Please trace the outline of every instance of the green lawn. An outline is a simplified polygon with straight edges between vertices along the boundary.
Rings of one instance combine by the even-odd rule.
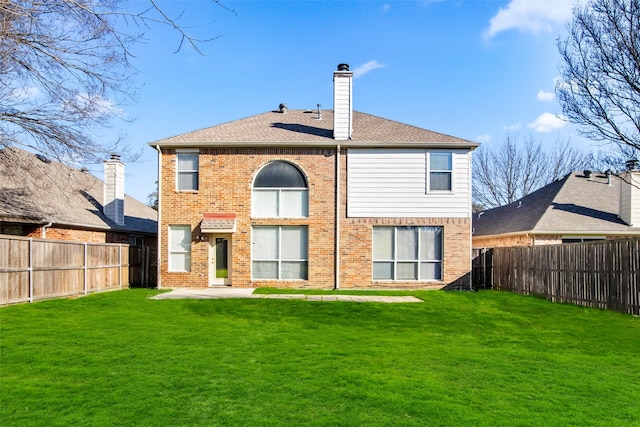
[[[476,293],[410,292],[426,301],[419,304],[390,304],[251,299],[219,300],[148,300],[157,290],[128,290],[76,298],[0,308],[0,424],[8,426],[148,426],[277,425],[362,426],[382,425],[449,426],[542,426],[640,426],[640,319],[629,315],[550,303],[540,299],[490,291]]]

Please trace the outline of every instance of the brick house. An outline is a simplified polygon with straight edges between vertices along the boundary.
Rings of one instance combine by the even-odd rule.
[[[471,260],[471,153],[477,144],[461,139],[355,111],[352,107],[352,72],[342,63],[334,73],[334,110],[290,110],[282,103],[277,110],[149,143],[159,152],[159,259],[161,287],[199,287],[226,285],[242,287],[347,288],[441,288],[451,284],[468,286]]]
[[[155,247],[157,236],[157,212],[139,201],[124,194],[124,165],[116,155],[104,162],[105,182],[100,180],[85,170],[77,169],[38,155],[13,147],[8,147],[0,150],[0,234],[14,235],[54,240],[69,240],[94,243],[119,243]]]
[[[588,171],[571,173],[510,204],[474,214],[473,219],[473,249],[515,246],[533,246],[636,237],[640,237],[640,170],[629,170],[618,175],[602,174]]]

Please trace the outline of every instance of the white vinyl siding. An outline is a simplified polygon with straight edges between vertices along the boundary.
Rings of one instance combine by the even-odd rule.
[[[462,149],[450,150],[402,149],[349,149],[347,155],[347,212],[349,217],[459,217],[468,218],[471,214],[471,155],[469,150]],[[428,191],[428,155],[432,152],[452,153],[451,191]]]
[[[169,256],[169,272],[189,272],[191,269],[191,229],[189,225],[170,225],[168,234]]]

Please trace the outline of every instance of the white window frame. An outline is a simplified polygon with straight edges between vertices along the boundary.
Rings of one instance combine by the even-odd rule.
[[[393,239],[392,258],[388,259],[375,259],[375,249],[374,232],[372,229],[372,277],[374,281],[431,282],[439,282],[443,280],[444,274],[443,262],[444,256],[444,227],[440,226],[375,226],[373,230],[382,228],[387,229],[393,229]],[[399,229],[404,229],[406,228],[416,230],[418,236],[417,259],[413,260],[406,260],[398,259],[398,240],[397,235]],[[439,228],[441,231],[440,248],[440,252],[442,259],[421,259],[422,247],[422,242],[420,228]],[[410,264],[416,264],[417,269],[416,271],[417,279],[398,279],[398,264]],[[420,279],[422,264],[438,264],[440,267],[440,277],[432,279]],[[390,263],[393,265],[392,278],[376,278],[374,272],[376,263]]]
[[[182,224],[168,225],[168,272],[191,272],[191,226]],[[172,240],[172,230],[177,230],[181,229],[187,233],[189,243],[187,248],[180,249],[176,249]],[[172,261],[172,255],[184,255],[185,259],[184,264],[187,268],[177,268]]]
[[[287,188],[275,187],[270,188],[253,188],[252,191],[252,218],[308,218],[309,214],[309,207],[308,188],[286,187]],[[282,197],[282,193],[286,192],[297,192],[301,193],[304,201],[304,205],[302,210],[302,214],[298,216],[290,216],[283,213],[283,208],[281,203]],[[253,196],[258,193],[276,193],[276,208],[277,212],[275,216],[262,216],[257,211],[257,206],[258,204],[255,197]]]
[[[251,265],[251,270],[252,280],[295,281],[304,281],[308,280],[308,243],[309,239],[308,226],[289,226],[268,225],[264,226],[252,226],[252,242]],[[291,229],[294,228],[306,229],[306,234],[307,240],[306,244],[307,248],[307,256],[303,259],[283,259],[282,252],[282,230],[287,228]],[[264,229],[277,229],[277,258],[261,259],[256,259],[254,255],[253,245],[254,245],[253,235],[257,228]],[[297,262],[306,264],[306,274],[304,278],[282,278],[282,266],[283,262]],[[254,277],[254,262],[277,262],[277,278],[264,278]]]
[[[454,153],[451,151],[426,151],[426,193],[437,193],[441,194],[446,193],[454,193]],[[450,178],[451,188],[447,190],[431,189],[431,173],[444,173],[442,172],[450,173]],[[431,154],[448,154],[451,160],[451,169],[431,169]]]
[[[176,191],[181,192],[199,192],[199,149],[181,149],[176,151],[176,170],[175,185]],[[179,167],[180,162],[178,157],[182,154],[197,154],[197,169],[185,170],[181,170]],[[196,188],[184,189],[180,189],[180,182],[179,178],[181,173],[188,173],[196,175]]]

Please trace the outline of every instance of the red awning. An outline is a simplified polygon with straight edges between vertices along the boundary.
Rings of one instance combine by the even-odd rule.
[[[205,213],[201,223],[201,233],[234,233],[236,228],[236,214],[230,213]]]

